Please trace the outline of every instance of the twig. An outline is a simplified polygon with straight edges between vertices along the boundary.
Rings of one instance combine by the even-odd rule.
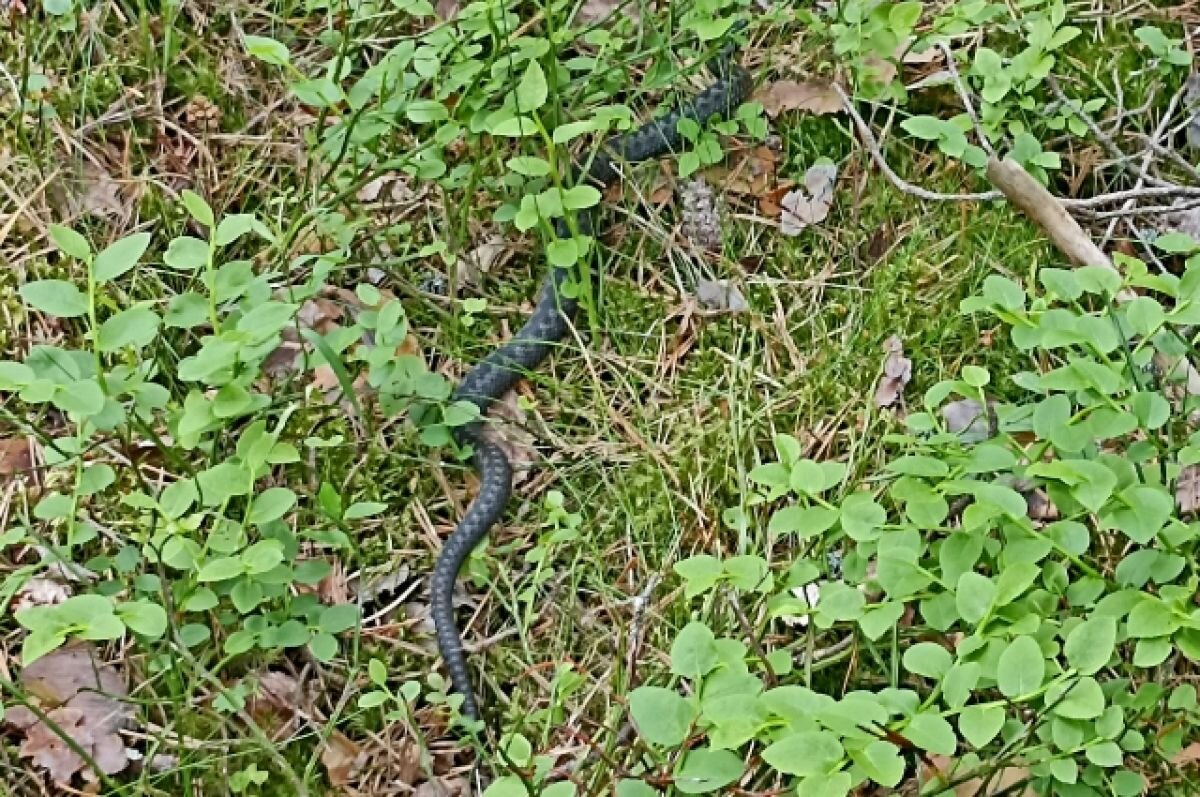
[[[882,153],[879,145],[869,127],[855,108],[852,101],[840,86],[834,83],[833,87],[840,96],[844,108],[853,121],[859,135],[879,169],[898,190],[928,201],[962,201],[969,202],[994,200],[1004,197],[1000,191],[994,191],[970,193],[942,193],[930,191],[910,183],[902,178],[890,167]]]
[[[946,60],[947,70],[950,74],[965,109],[975,128],[981,146],[989,156],[994,155],[994,150],[980,122],[973,104],[967,87],[958,72],[953,53],[948,44],[940,41],[939,46]]]
[[[1200,199],[1172,205],[1161,205],[1137,206],[1107,211],[1090,211],[1086,209],[1078,209],[1090,219],[1097,220],[1120,218],[1127,218],[1131,216],[1153,216],[1177,213],[1196,208],[1200,208]]]
[[[1039,183],[1018,163],[1010,158],[1001,159],[993,157],[988,160],[986,173],[990,181],[1017,207],[1046,232],[1052,243],[1074,263],[1081,266],[1099,265],[1115,270],[1115,266],[1108,257],[1090,238],[1067,212],[1063,205],[1043,186]]]

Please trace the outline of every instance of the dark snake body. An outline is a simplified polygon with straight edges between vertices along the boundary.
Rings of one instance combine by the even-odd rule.
[[[473,464],[480,476],[480,491],[455,529],[446,540],[434,568],[431,583],[431,613],[435,626],[438,645],[456,691],[463,696],[462,713],[471,720],[479,720],[479,706],[473,691],[461,639],[455,623],[452,599],[456,578],[465,560],[501,517],[512,491],[512,467],[503,449],[483,435],[483,420],[455,429],[456,442],[473,448]],[[710,68],[719,79],[680,108],[631,132],[608,140],[586,167],[574,170],[574,182],[588,182],[602,187],[612,184],[620,174],[614,164],[650,160],[679,149],[682,139],[676,125],[685,118],[702,122],[715,115],[727,117],[748,97],[752,84],[749,74],[733,61],[733,44],[725,46]],[[536,368],[546,358],[554,344],[565,336],[578,308],[578,300],[563,295],[561,288],[571,277],[569,270],[555,267],[548,274],[531,317],[511,340],[490,354],[464,377],[452,399],[471,401],[485,414],[490,405],[508,392],[523,374]],[[564,219],[555,219],[555,235],[561,239],[572,236]],[[577,218],[580,229],[589,234],[595,223],[586,211]]]

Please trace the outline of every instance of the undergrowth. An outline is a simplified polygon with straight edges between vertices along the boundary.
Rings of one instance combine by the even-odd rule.
[[[570,164],[706,84],[705,64],[732,38],[759,84],[837,78],[872,126],[893,132],[881,151],[904,178],[940,191],[982,190],[988,153],[1007,154],[1059,194],[1100,192],[1092,117],[1139,131],[1186,77],[1187,52],[1174,21],[1130,13],[1111,25],[1058,2],[845,2],[818,8],[708,0],[663,5],[578,3],[273,0],[227,6],[127,0],[2,3],[0,157],[3,344],[0,710],[7,716],[0,765],[12,793],[39,793],[53,780],[107,794],[473,793],[472,761],[490,773],[486,795],[695,794],[1192,794],[1200,625],[1195,603],[1194,389],[1187,384],[1200,302],[1200,254],[1187,236],[1169,235],[1110,270],[1067,270],[1024,221],[1002,205],[921,204],[880,177],[844,114],[798,107],[773,115],[755,98],[728,120],[687,126],[684,152],[634,169],[611,194],[562,182]],[[588,313],[554,359],[505,403],[500,432],[518,465],[517,501],[465,569],[461,617],[491,722],[484,737],[468,739],[432,643],[424,591],[433,556],[474,491],[471,473],[449,430],[477,419],[473,405],[449,401],[454,381],[523,320],[533,288],[550,264],[573,268]],[[774,183],[726,195],[720,253],[684,242],[671,196],[679,184],[767,151]],[[821,161],[841,170],[833,212],[795,236],[780,235],[775,187]],[[726,314],[697,302],[697,282],[731,281],[750,309]],[[887,350],[910,361],[897,401],[875,399]],[[607,228],[555,239],[553,221],[600,205]],[[122,709],[61,694],[63,682],[118,694]]]

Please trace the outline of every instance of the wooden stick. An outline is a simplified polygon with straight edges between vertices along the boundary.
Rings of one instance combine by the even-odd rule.
[[[1029,174],[1021,165],[1010,158],[999,159],[993,156],[989,159],[986,172],[988,178],[1008,199],[1043,230],[1055,246],[1077,266],[1101,266],[1117,270],[1109,258],[1084,231],[1058,200]]]

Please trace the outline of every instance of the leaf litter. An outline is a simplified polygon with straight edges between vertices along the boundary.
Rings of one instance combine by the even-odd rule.
[[[803,187],[789,192],[783,198],[781,204],[782,209],[780,229],[785,236],[798,236],[809,226],[823,222],[827,217],[833,202],[835,182],[838,174],[836,165],[827,161],[818,163],[809,168],[805,175]]]
[[[875,391],[874,402],[877,407],[886,408],[894,406],[901,397],[904,388],[912,378],[912,361],[905,356],[901,339],[893,335],[884,344],[885,356],[882,375]]]
[[[53,651],[23,668],[20,674],[20,682],[45,717],[61,731],[62,735],[26,706],[16,706],[7,712],[3,721],[25,735],[18,754],[44,770],[55,783],[68,784],[77,773],[86,781],[95,782],[100,776],[76,749],[84,752],[104,775],[117,774],[127,767],[131,759],[119,732],[133,724],[134,712],[123,700],[128,694],[124,680],[116,668],[99,662],[96,650],[88,644],[75,644]]]
[[[754,99],[760,103],[769,117],[774,118],[788,111],[802,111],[816,115],[825,115],[842,112],[843,102],[832,80],[810,79],[805,81],[779,80],[766,86],[755,93]]]

